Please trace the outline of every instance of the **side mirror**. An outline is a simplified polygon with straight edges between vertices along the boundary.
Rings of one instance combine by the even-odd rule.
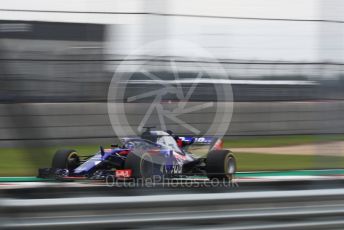
[[[104,156],[105,152],[103,147],[101,145],[100,148],[101,156]]]

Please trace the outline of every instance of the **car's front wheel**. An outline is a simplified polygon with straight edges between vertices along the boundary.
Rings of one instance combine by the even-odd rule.
[[[56,151],[52,161],[52,168],[59,169],[65,169],[72,170],[79,166],[80,164],[80,160],[78,155],[76,151],[74,150],[65,149],[61,149],[61,150]]]

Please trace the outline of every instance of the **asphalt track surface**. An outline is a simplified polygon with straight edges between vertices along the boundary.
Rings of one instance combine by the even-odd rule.
[[[175,180],[163,183],[148,183],[148,184],[128,182],[116,182],[108,181],[108,183],[101,181],[80,181],[62,182],[46,179],[41,179],[34,177],[4,177],[0,178],[0,197],[13,198],[29,198],[33,199],[40,198],[90,197],[95,196],[129,196],[152,195],[181,194],[223,193],[232,193],[250,191],[265,191],[270,190],[274,191],[285,190],[296,190],[305,189],[307,190],[329,188],[344,188],[344,169],[328,169],[326,170],[305,170],[278,172],[242,172],[238,173],[232,183],[225,183],[211,182],[204,178],[200,177],[187,179]]]
[[[147,185],[126,186],[126,183],[118,183],[111,186],[101,183],[83,181],[65,182],[59,182],[51,180],[42,180],[34,177],[18,178],[1,178],[0,187],[0,229],[76,229],[87,228],[108,229],[128,227],[132,229],[157,229],[163,225],[167,229],[220,229],[243,230],[262,229],[343,229],[344,224],[342,217],[344,212],[343,205],[344,170],[340,169],[330,170],[307,170],[283,172],[255,172],[239,173],[232,184],[211,184],[204,178],[192,178],[189,182],[183,181],[177,181]]]
[[[344,188],[324,188],[322,189],[307,189],[298,190],[286,189],[278,191],[258,191],[230,193],[224,192],[216,194],[212,192],[200,194],[175,194],[153,195],[147,194],[143,196],[108,196],[78,197],[54,199],[0,199],[0,203],[2,218],[0,224],[0,229],[80,229],[84,228],[109,229],[161,229],[160,225],[167,229],[180,229],[253,230],[282,229],[286,230],[305,229],[343,229],[344,225],[343,217],[344,209]]]

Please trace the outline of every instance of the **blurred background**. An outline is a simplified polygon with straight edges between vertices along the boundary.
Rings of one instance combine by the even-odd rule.
[[[162,80],[169,79],[170,74],[166,68],[168,60],[175,59],[183,78],[194,78],[198,64],[206,68],[215,58],[222,66],[231,80],[234,104],[231,124],[225,135],[225,145],[237,154],[239,170],[284,170],[295,169],[340,168],[344,167],[344,125],[342,121],[344,113],[344,29],[343,2],[339,0],[201,0],[143,0],[96,0],[53,1],[33,0],[1,0],[0,10],[0,156],[0,176],[35,175],[37,167],[50,166],[51,157],[56,148],[69,146],[88,153],[95,152],[100,144],[111,144],[117,140],[109,120],[107,105],[108,90],[116,68],[130,53],[150,42],[163,39],[181,39],[196,44],[214,56],[213,60],[208,60],[186,51],[179,47],[165,46],[176,55],[167,57],[162,54],[148,64]],[[136,65],[140,65],[150,58],[148,54],[127,59],[128,71]],[[196,113],[185,121],[201,128],[210,120],[200,117]],[[129,90],[133,95],[146,90],[146,85],[134,84],[129,86]],[[198,93],[190,100],[199,101],[213,100],[212,95]],[[176,132],[185,135],[191,135],[187,131],[174,127]]]

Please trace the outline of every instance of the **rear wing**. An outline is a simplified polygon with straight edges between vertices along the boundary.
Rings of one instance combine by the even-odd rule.
[[[187,143],[193,144],[204,145],[209,145],[213,142],[214,138],[215,137],[197,137],[185,136],[183,137],[179,137],[181,140]]]
[[[206,155],[209,151],[214,150],[218,150],[223,149],[223,141],[221,138],[217,137],[197,137],[185,136],[183,137],[179,137],[184,143],[185,141],[187,145],[185,148],[189,151],[198,155]]]

